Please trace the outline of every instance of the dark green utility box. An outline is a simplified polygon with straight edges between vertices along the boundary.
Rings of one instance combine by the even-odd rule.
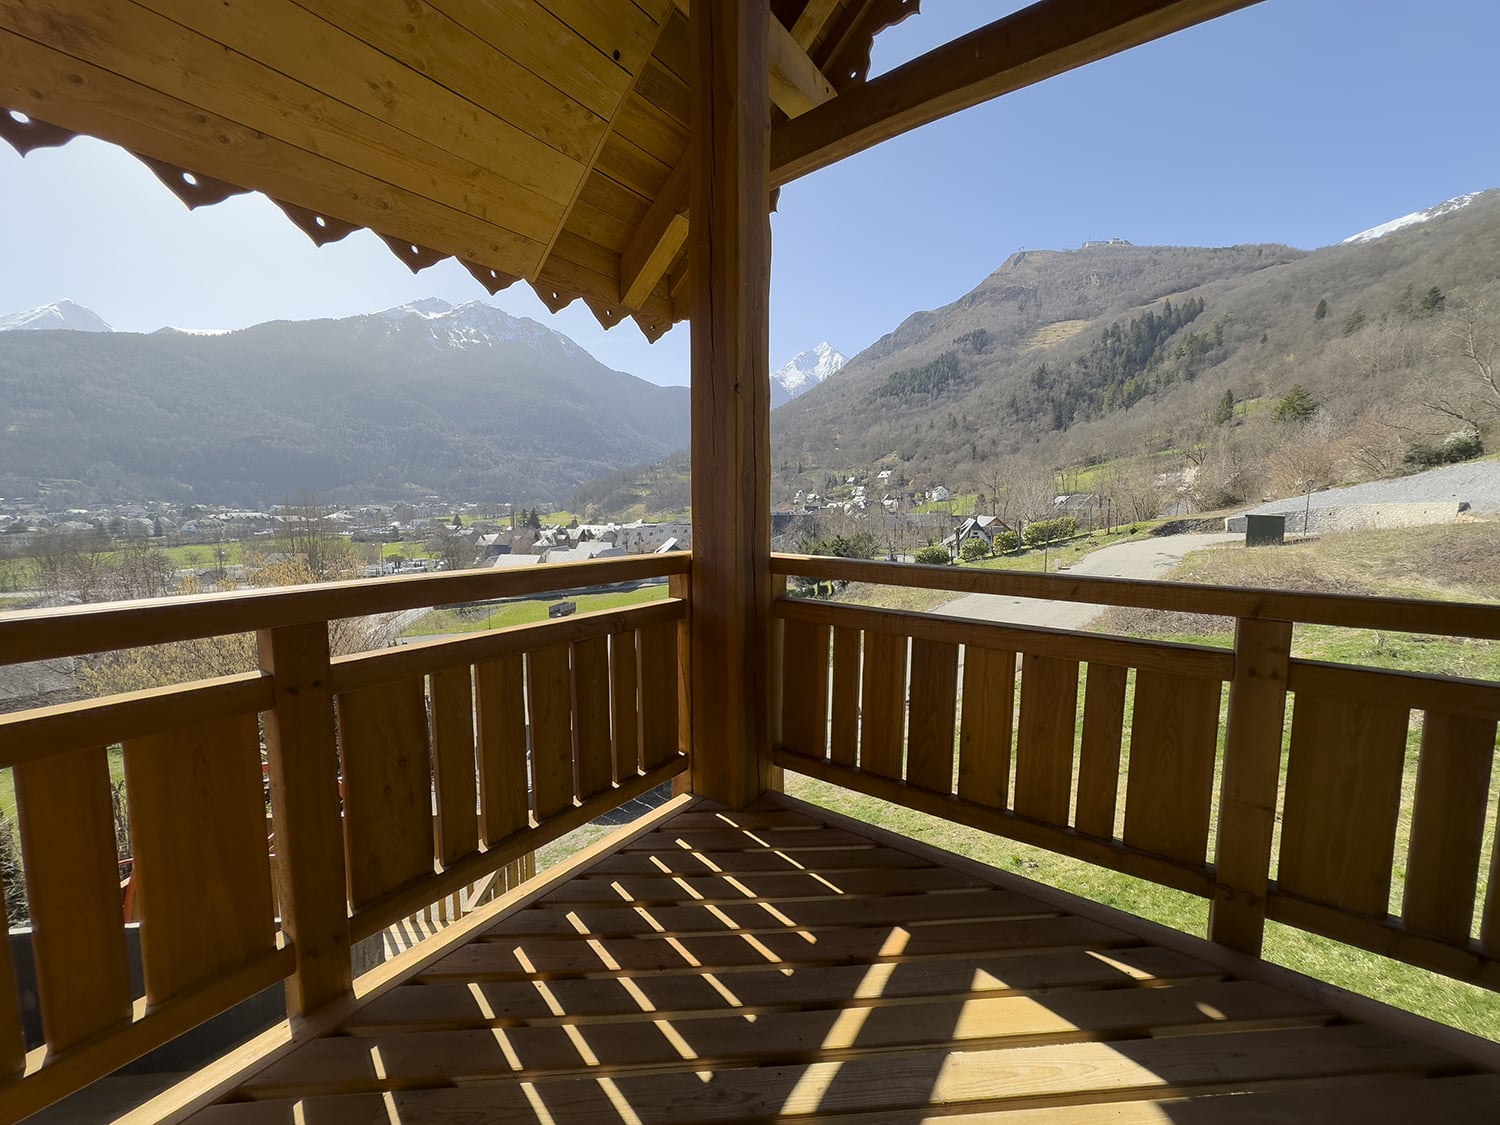
[[[1253,547],[1271,545],[1283,545],[1285,534],[1285,515],[1247,515],[1246,520],[1246,547]]]

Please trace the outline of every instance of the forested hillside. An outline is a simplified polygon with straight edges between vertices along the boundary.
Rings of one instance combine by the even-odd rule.
[[[1163,503],[1213,507],[1317,484],[1359,479],[1477,449],[1500,410],[1500,392],[1487,379],[1500,350],[1500,193],[1489,192],[1451,213],[1376,239],[1305,252],[1271,245],[1207,249],[1107,245],[1069,252],[1016,253],[971,293],[943,309],[917,313],[853,360],[837,378],[773,413],[773,505],[788,506],[799,492],[837,495],[849,476],[872,483],[879,470],[892,470],[881,490],[915,495],[934,485],[985,496],[995,508],[1018,481],[1038,476],[1099,490],[1157,489]]]

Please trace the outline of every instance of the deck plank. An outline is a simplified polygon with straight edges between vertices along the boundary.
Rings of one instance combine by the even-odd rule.
[[[864,1125],[945,1120],[955,1125],[1321,1121],[1494,1120],[1500,1076],[1468,1077],[1478,1058],[1460,1043],[1424,1039],[1420,1027],[1361,1023],[1327,995],[1227,965],[1206,946],[1175,943],[1122,915],[1077,903],[916,846],[862,834],[861,826],[801,805],[731,814],[699,809],[603,854],[565,882],[495,917],[329,1027],[329,1032],[244,1075],[224,1101],[193,1118],[204,1125],[414,1121],[435,1125],[503,1122],[596,1125],[604,1121],[689,1122],[790,1120],[809,1125]]]
[[[922,868],[907,870],[858,870],[822,873],[814,869],[785,872],[748,872],[722,876],[685,876],[679,877],[591,876],[573,880],[545,898],[546,903],[616,903],[739,902],[756,899],[791,900],[837,894],[901,893],[943,890],[962,891],[988,889],[989,885],[967,874],[940,868]]]
[[[1455,1064],[1454,1056],[1369,1027],[1356,1026],[1250,1032],[1104,1043],[1088,1042],[968,1051],[933,1050],[894,1054],[878,1052],[851,1060],[717,1070],[491,1083],[480,1086],[395,1091],[387,1103],[379,1093],[302,1099],[298,1119],[312,1125],[338,1121],[535,1122],[588,1125],[619,1118],[622,1103],[642,1122],[685,1120],[697,1122],[807,1117],[813,1114],[887,1112],[887,1122],[912,1118],[893,1116],[931,1106],[1040,1108],[1091,1099],[1101,1102],[1247,1089],[1288,1082],[1443,1072]],[[292,1100],[260,1106],[220,1106],[197,1117],[201,1125],[229,1125],[292,1120]]]
[[[1125,931],[1073,916],[954,924],[937,927],[875,927],[802,931],[755,936],[719,935],[683,939],[671,938],[573,939],[533,938],[471,943],[422,970],[422,979],[515,979],[529,976],[710,971],[721,967],[772,964],[783,966],[887,962],[909,957],[1041,949],[1106,949],[1139,943]]]
[[[1039,997],[951,997],[895,1007],[838,1008],[765,1014],[753,1021],[720,1018],[663,1020],[654,1012],[629,1022],[488,1030],[387,1033],[372,1037],[327,1037],[314,1042],[244,1085],[240,1092],[254,1098],[297,1096],[491,1080],[514,1074],[533,1076],[669,1067],[689,1059],[697,1066],[814,1061],[855,1057],[875,1051],[943,1043],[958,1048],[992,1045],[1016,1046],[1197,1033],[1215,1034],[1326,1023],[1331,1014],[1321,1006],[1254,982],[1231,982],[1163,989],[1133,989]]]
[[[649,908],[581,905],[569,910],[538,907],[513,914],[485,932],[486,939],[496,939],[502,935],[570,935],[621,936],[669,933],[677,937],[730,932],[774,932],[804,926],[926,925],[963,920],[1056,916],[1060,911],[1025,895],[999,890],[962,894],[930,894],[820,898],[781,903],[658,906]]]
[[[765,850],[729,852],[680,848],[649,853],[622,852],[605,858],[590,869],[592,875],[645,874],[656,876],[665,874],[698,875],[747,872],[788,872],[805,869],[811,862],[822,875],[845,871],[933,868],[928,861],[896,849],[866,846],[819,851],[816,857],[797,857],[790,852]]]
[[[1075,990],[1157,987],[1222,979],[1222,971],[1197,959],[1150,946],[1108,951],[1046,951],[1024,955],[961,957],[903,961],[872,977],[867,966],[820,966],[789,972],[759,967],[725,969],[712,983],[697,975],[660,976],[627,983],[617,978],[557,979],[547,985],[554,1002],[567,1014],[560,1017],[531,981],[405,985],[366,1004],[342,1026],[347,1031],[433,1027],[465,1027],[639,1017],[645,1003],[654,1012],[671,1017],[739,1016],[776,1009],[835,1004],[845,1007],[897,1004],[945,995],[1014,995]]]

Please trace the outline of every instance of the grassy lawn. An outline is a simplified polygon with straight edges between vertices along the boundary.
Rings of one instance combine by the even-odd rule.
[[[554,597],[546,599],[528,599],[470,608],[451,608],[435,610],[423,617],[402,635],[409,636],[428,636],[481,631],[548,620],[548,606],[563,599]],[[665,598],[668,592],[667,585],[661,584],[620,592],[580,595],[570,599],[577,603],[577,612],[584,613],[627,607]]]

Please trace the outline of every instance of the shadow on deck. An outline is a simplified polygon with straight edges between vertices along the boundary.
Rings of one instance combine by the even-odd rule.
[[[755,1121],[920,1122],[960,1116],[966,1122],[1495,1121],[1500,1093],[1493,1045],[1184,936],[777,796],[742,814],[679,804],[606,842],[588,861],[537,880],[399,960],[358,1003],[330,1018],[318,1039],[277,1047],[220,1089],[192,1120],[207,1125],[352,1122],[666,1122]]]

